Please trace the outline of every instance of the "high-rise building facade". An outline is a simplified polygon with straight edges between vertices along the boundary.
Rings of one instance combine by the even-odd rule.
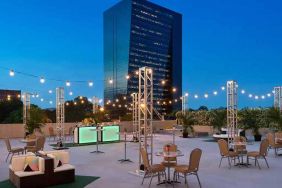
[[[138,76],[136,72],[141,67],[147,66],[153,69],[154,91],[154,108],[161,114],[167,114],[181,109],[181,104],[180,97],[182,93],[182,15],[178,13],[145,0],[123,0],[118,3],[104,12],[104,100],[106,108],[111,111],[119,111],[123,112],[128,105],[127,104],[131,99],[130,95],[135,92],[138,92]]]
[[[0,89],[0,102],[3,101],[7,101],[16,99],[20,100],[21,98],[21,91],[19,90],[4,90]]]

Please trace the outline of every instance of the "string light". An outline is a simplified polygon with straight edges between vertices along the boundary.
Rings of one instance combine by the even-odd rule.
[[[54,92],[51,90],[49,90],[48,93],[51,94]]]
[[[89,87],[92,87],[93,86],[93,82],[91,81],[89,81],[88,84]]]
[[[129,75],[126,75],[126,78],[127,80],[131,78],[130,77]]]
[[[42,98],[39,100],[42,102],[45,100]]]
[[[255,98],[256,100],[260,98],[256,95]]]
[[[71,85],[70,81],[66,81],[66,86],[68,87],[72,86]]]
[[[40,83],[44,84],[45,82],[45,80],[42,76],[40,79]]]
[[[265,96],[263,95],[262,94],[261,99],[265,99]]]
[[[50,103],[52,106],[53,102],[54,101],[49,101],[49,105]]]
[[[113,84],[113,80],[111,78],[109,81],[109,84]]]
[[[241,90],[241,94],[245,94],[245,90]]]
[[[71,92],[70,90],[69,95],[72,96],[73,94],[72,90]]]
[[[271,93],[269,93],[268,92],[267,97],[271,97]]]
[[[173,88],[172,91],[175,92],[176,92],[176,88]]]
[[[195,99],[198,99],[198,95],[196,93],[194,96]]]
[[[251,94],[249,94],[248,97],[251,98],[254,96]]]
[[[216,96],[218,93],[219,92],[215,91],[212,93]]]
[[[9,72],[9,74],[11,77],[15,76],[15,74],[14,70],[11,69]]]
[[[224,92],[225,88],[224,85],[223,87],[222,85],[221,90],[223,90]]]
[[[165,83],[165,80],[162,80],[161,83],[163,85],[165,85],[166,81]]]
[[[189,94],[187,93],[185,93],[185,97],[188,97]]]
[[[208,94],[204,94],[204,98],[208,98]]]

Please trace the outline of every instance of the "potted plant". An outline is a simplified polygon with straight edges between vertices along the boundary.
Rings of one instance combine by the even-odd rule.
[[[259,131],[260,125],[260,119],[261,111],[256,109],[246,109],[248,108],[241,110],[239,114],[239,123],[240,125],[244,130],[251,129],[254,137],[255,142],[256,141],[261,141],[261,138],[262,136]]]
[[[279,109],[275,108],[270,108],[267,112],[267,118],[270,124],[272,124],[275,128],[276,130],[281,131],[282,129],[282,114]]]
[[[26,136],[27,136],[34,133],[35,130],[39,130],[37,131],[41,132],[41,127],[45,125],[45,124],[48,120],[48,119],[45,114],[40,108],[33,106],[32,106],[30,110],[30,118],[26,123],[25,127],[26,131]]]
[[[183,129],[182,134],[183,134],[183,138],[188,138],[189,133],[194,133],[194,129],[193,126],[195,121],[192,115],[192,113],[188,112],[187,112],[183,114],[182,112],[178,112],[176,115],[178,122],[182,125]]]

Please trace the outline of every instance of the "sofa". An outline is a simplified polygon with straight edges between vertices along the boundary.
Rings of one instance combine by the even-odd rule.
[[[11,163],[9,167],[9,173],[10,181],[18,188],[23,188],[27,187],[30,188],[37,187],[41,187],[41,183],[44,182],[45,178],[45,168],[44,159],[31,154],[27,154],[29,155],[15,156],[12,158]],[[25,172],[24,170],[26,163],[26,159],[29,157],[33,157],[33,158],[38,160],[38,171]]]
[[[33,154],[29,154],[20,156],[13,156],[9,169],[10,173],[10,181],[18,188],[38,188],[74,182],[75,180],[75,167],[69,163],[69,152],[65,151],[40,151],[38,157]],[[26,162],[27,157],[33,157],[30,159],[37,159],[38,163],[38,171],[26,172],[24,170]],[[62,164],[58,168],[57,166],[58,157]]]

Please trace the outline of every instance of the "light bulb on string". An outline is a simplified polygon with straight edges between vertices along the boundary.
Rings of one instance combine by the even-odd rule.
[[[188,97],[190,95],[187,93],[185,93],[185,97]]]
[[[54,101],[49,101],[49,105],[50,103],[52,106],[53,102]]]
[[[196,93],[194,96],[195,99],[198,99],[198,95]]]
[[[89,81],[88,84],[89,87],[92,87],[93,86],[93,82],[91,81]]]
[[[109,84],[113,84],[113,80],[111,78],[109,81]]]
[[[208,98],[208,94],[204,94],[204,98]]]
[[[223,87],[222,85],[221,90],[224,91],[225,89],[224,85]]]
[[[176,92],[176,88],[173,88],[172,91],[175,92]]]
[[[73,94],[72,90],[71,92],[70,90],[69,95],[72,96]]]
[[[271,93],[269,93],[268,92],[267,97],[271,97]]]
[[[40,77],[40,83],[44,84],[45,83],[45,79],[42,77]]]
[[[255,98],[257,100],[260,98],[256,95]]]
[[[66,81],[66,86],[68,87],[72,86],[71,85],[70,81]]]
[[[265,99],[265,96],[263,95],[262,94],[261,99]]]
[[[15,76],[15,74],[14,70],[11,69],[9,72],[9,74],[11,77]]]
[[[125,77],[127,80],[131,78],[129,77],[131,76],[127,75]]]
[[[251,94],[249,94],[248,97],[251,98],[254,96]]]
[[[215,91],[212,93],[216,96],[218,93],[219,92]]]
[[[45,100],[42,98],[39,100],[42,102]]]
[[[241,90],[241,94],[245,94],[245,90]]]
[[[48,93],[51,94],[54,92],[51,90],[49,90]]]
[[[165,83],[165,80],[162,80],[161,83],[163,85],[165,85],[166,81]]]

